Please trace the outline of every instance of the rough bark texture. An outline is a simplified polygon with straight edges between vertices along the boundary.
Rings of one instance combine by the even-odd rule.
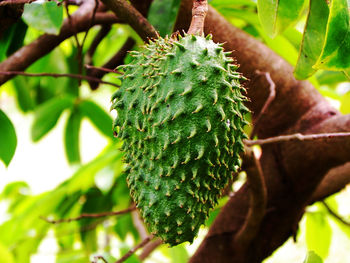
[[[263,147],[263,153],[260,160],[266,183],[268,195],[267,209],[259,231],[255,237],[246,253],[234,248],[234,236],[244,223],[245,217],[249,207],[249,192],[246,186],[242,187],[228,202],[212,226],[207,236],[191,260],[191,262],[260,262],[286,241],[296,230],[305,207],[309,203],[313,193],[320,182],[329,169],[349,161],[350,151],[350,139],[343,138],[329,140],[302,142],[287,142]],[[348,131],[350,127],[350,116],[343,116],[326,101],[309,82],[296,80],[293,75],[293,67],[263,44],[234,27],[213,9],[209,8],[205,26],[205,33],[212,33],[215,41],[220,42],[226,42],[225,49],[230,50],[235,50],[234,55],[241,66],[239,70],[251,80],[246,83],[250,100],[249,106],[256,118],[269,94],[269,84],[264,76],[256,74],[256,70],[263,72],[269,72],[276,86],[276,97],[260,121],[257,133],[259,138],[263,138],[297,132],[306,133],[336,132]],[[179,17],[184,18],[191,18],[191,0],[183,0]],[[186,29],[190,21],[185,19],[178,22],[177,29]]]
[[[145,41],[149,38],[157,38],[158,36],[157,32],[153,27],[135,7],[130,4],[126,1],[122,0],[102,0],[103,3],[109,8],[119,17],[125,21],[139,34],[141,38]]]

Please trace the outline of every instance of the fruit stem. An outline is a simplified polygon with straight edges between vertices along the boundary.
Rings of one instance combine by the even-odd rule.
[[[191,24],[188,31],[188,34],[194,34],[203,35],[204,22],[206,14],[207,14],[208,10],[208,4],[207,0],[194,0],[193,2],[192,15],[192,19]]]

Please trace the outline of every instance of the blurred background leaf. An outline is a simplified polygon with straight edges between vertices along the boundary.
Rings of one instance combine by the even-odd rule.
[[[147,17],[149,21],[155,28],[159,33],[160,36],[165,37],[166,35],[170,36],[173,30],[177,16],[181,1],[179,0],[154,0],[151,5],[148,13],[148,17]]]
[[[27,25],[49,34],[58,34],[60,29],[63,22],[63,5],[58,6],[53,0],[52,2],[48,2],[38,3],[35,2],[30,4],[25,4],[24,11],[22,16]]]
[[[7,167],[9,165],[12,159],[16,149],[17,143],[17,139],[15,129],[12,123],[5,113],[0,109],[0,158],[4,163]]]
[[[308,252],[307,256],[304,262],[305,263],[323,263],[323,262],[322,258],[317,255],[314,251],[309,251],[311,252]]]
[[[300,15],[304,5],[305,0],[294,0],[292,4],[287,0],[258,0],[258,10],[260,21],[265,31],[269,37],[274,37],[278,34],[282,32],[289,26],[296,22]]]
[[[70,96],[66,96],[61,98],[54,98],[44,103],[38,107],[35,112],[35,116],[31,132],[32,139],[34,142],[38,141],[53,128],[56,124],[63,111],[68,108],[73,106],[74,99]]]

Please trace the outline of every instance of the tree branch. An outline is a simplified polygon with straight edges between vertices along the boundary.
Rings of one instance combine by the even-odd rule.
[[[115,262],[116,263],[121,263],[125,261],[133,254],[139,249],[143,247],[150,242],[153,238],[153,236],[151,235],[146,238],[139,244],[130,250],[120,259]]]
[[[139,258],[141,261],[146,259],[153,251],[161,245],[163,244],[162,240],[159,238],[152,242],[147,244],[144,248],[142,252],[139,256]]]
[[[261,110],[255,119],[253,129],[250,136],[252,138],[254,137],[256,133],[259,128],[260,119],[264,116],[268,109],[271,103],[272,103],[276,96],[276,86],[271,77],[269,73],[270,72],[260,72],[259,70],[255,70],[258,75],[264,75],[266,79],[269,84],[269,90],[270,90],[268,98],[267,98],[265,103]]]
[[[0,2],[0,7],[3,6],[10,5],[14,5],[29,4],[37,0],[5,0]]]
[[[95,77],[80,75],[81,74],[61,73],[29,73],[17,71],[13,71],[3,72],[0,71],[0,75],[4,75],[8,76],[19,75],[33,77],[39,77],[44,76],[57,78],[62,77],[66,77],[73,78],[81,80],[87,80],[90,82],[105,84],[117,87],[119,87],[120,86],[116,84],[111,82],[107,82]]]
[[[105,63],[102,67],[108,69],[115,69],[117,66],[122,64],[127,53],[135,44],[135,40],[134,40],[130,37],[129,37],[117,53]],[[89,70],[88,73],[91,76],[97,78],[102,78],[105,74],[105,72],[98,70],[94,69],[96,70]],[[92,90],[93,90],[97,89],[98,85],[97,83],[90,83],[90,86]]]
[[[336,219],[343,224],[347,226],[350,226],[350,222],[345,221],[343,218],[330,208],[328,204],[324,201],[322,201],[322,203],[329,213]]]
[[[310,204],[314,203],[314,202],[322,200],[327,197],[333,194],[338,192],[349,184],[350,184],[350,162],[349,162],[341,166],[337,167],[336,167],[330,170],[323,179],[319,185],[318,185],[311,198]]]
[[[265,139],[251,140],[245,139],[244,142],[247,146],[259,145],[263,145],[277,143],[283,142],[298,141],[322,140],[325,141],[329,139],[335,138],[350,137],[350,132],[339,132],[335,133],[331,133],[313,134],[308,134],[304,135],[300,133],[293,134],[289,135],[283,135],[269,138]]]
[[[246,216],[246,219],[240,230],[235,234],[234,245],[235,249],[240,251],[241,253],[249,248],[249,245],[258,232],[261,222],[264,216],[267,202],[267,192],[261,167],[259,162],[256,158],[253,151],[251,149],[247,148],[244,156],[242,169],[246,171],[247,177],[247,184],[249,188],[250,196],[250,205],[249,210]]]
[[[128,213],[136,209],[136,207],[134,206],[132,206],[128,208],[123,210],[117,211],[111,211],[99,213],[88,213],[90,214],[84,213],[77,217],[73,218],[61,219],[57,220],[53,220],[43,217],[40,218],[44,220],[47,222],[52,224],[67,223],[74,221],[77,221],[86,218],[98,218],[110,216],[120,215]]]
[[[139,34],[141,38],[145,41],[149,38],[157,38],[158,34],[152,25],[144,18],[140,12],[125,0],[102,0],[103,3],[108,7],[120,18],[127,23]]]
[[[0,71],[4,72],[11,71],[23,71],[29,66],[37,60],[50,52],[64,40],[72,36],[77,32],[82,32],[87,30],[90,27],[92,7],[85,2],[84,2],[75,13],[72,14],[71,18],[73,22],[73,26],[70,26],[68,19],[65,19],[60,31],[59,35],[45,34],[41,36],[33,42],[21,48],[0,64]],[[115,15],[103,13],[97,13],[94,20],[94,25],[99,24],[108,24],[118,23],[122,22]],[[0,85],[4,83],[13,76],[8,75],[0,76]]]
[[[108,69],[110,68],[98,67],[86,64],[85,67],[88,69],[94,69],[92,70],[102,71],[106,73],[114,73],[123,74],[120,71],[116,70]]]
[[[94,256],[94,260],[93,263],[97,263],[99,261],[97,260],[101,260],[105,263],[109,263],[108,262],[103,256],[99,255],[98,256]]]

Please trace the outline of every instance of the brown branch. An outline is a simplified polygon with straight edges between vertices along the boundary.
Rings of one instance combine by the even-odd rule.
[[[87,29],[85,33],[81,44],[80,45],[78,41],[76,41],[78,46],[78,52],[77,56],[78,60],[78,70],[79,74],[82,74],[83,70],[83,63],[84,65],[83,59],[84,61],[83,52],[83,48],[90,29],[94,23],[95,18],[99,5],[99,0],[94,0],[94,6],[90,22],[90,25]]]
[[[102,67],[104,68],[111,69],[115,69],[117,66],[122,64],[127,53],[135,44],[135,42],[130,36],[123,45],[114,56],[105,63]],[[101,78],[106,74],[100,70],[92,70],[88,72],[89,75],[94,77],[97,78]],[[98,86],[96,83],[90,83],[91,90],[95,90]]]
[[[145,41],[149,38],[158,38],[159,35],[152,25],[143,17],[141,13],[125,0],[102,0],[103,3],[108,7],[120,18],[127,23],[139,34],[141,38]]]
[[[10,5],[14,5],[29,4],[37,0],[4,0],[6,1],[1,1],[0,3],[0,7],[3,6]]]
[[[188,34],[194,34],[203,35],[203,31],[205,18],[208,11],[208,4],[207,0],[193,0],[192,16],[192,20],[188,31]]]
[[[123,210],[117,211],[113,211],[98,213],[84,213],[77,217],[73,218],[61,219],[57,220],[53,220],[43,217],[40,218],[44,220],[47,222],[52,224],[67,223],[74,221],[77,221],[86,218],[98,218],[110,216],[120,215],[128,213],[136,209],[136,207],[134,206],[132,206],[128,208]]]
[[[339,215],[329,207],[329,206],[325,201],[321,201],[321,202],[330,214],[331,215],[336,219],[343,224],[347,226],[350,226],[350,222],[348,222],[345,220]]]
[[[265,183],[261,167],[259,162],[256,158],[253,151],[246,147],[246,153],[244,156],[242,169],[246,171],[247,177],[247,184],[249,188],[250,196],[250,206],[244,223],[240,229],[235,236],[234,243],[235,250],[244,251],[249,248],[250,241],[251,242],[258,232],[261,222],[264,216],[267,202],[267,192]]]
[[[88,80],[89,82],[93,82],[98,83],[105,84],[117,87],[119,87],[120,86],[116,84],[111,82],[104,81],[98,78],[76,74],[66,73],[30,73],[18,71],[14,71],[2,72],[0,70],[0,75],[7,75],[11,76],[15,75],[19,75],[31,77],[40,77],[44,76],[57,78],[62,77],[66,77],[73,78],[81,80]]]
[[[153,236],[151,235],[146,238],[139,244],[133,248],[128,251],[123,257],[115,262],[116,263],[121,263],[125,261],[133,254],[139,249],[143,247],[150,242],[153,238]]]
[[[22,71],[25,69],[37,60],[50,52],[64,40],[72,36],[77,32],[84,32],[90,25],[91,12],[92,12],[91,6],[84,2],[77,11],[73,13],[71,17],[74,22],[72,27],[70,25],[68,19],[65,19],[60,31],[59,35],[45,34],[41,36],[36,40],[29,44],[21,48],[0,64],[0,71],[4,72],[9,71]],[[95,19],[94,24],[111,24],[121,22],[121,20],[117,18],[113,14],[101,13],[97,13]],[[4,75],[0,77],[0,85],[4,83],[13,76]]]
[[[142,251],[142,252],[139,256],[139,258],[141,261],[146,259],[153,251],[161,245],[163,244],[162,240],[161,239],[157,239],[152,242],[147,244]]]
[[[104,263],[108,263],[108,262],[103,256],[99,255],[98,256],[94,256],[94,261],[92,262],[96,263],[97,263],[97,262],[99,259],[103,261]]]
[[[94,0],[95,4],[92,14],[91,19],[90,25],[86,31],[84,35],[84,37],[81,45],[82,49],[85,43],[86,39],[91,27],[93,26],[96,14],[99,6],[99,2],[98,0]]]
[[[265,139],[251,140],[245,139],[244,142],[247,146],[260,145],[264,145],[268,144],[284,142],[297,141],[321,140],[325,140],[335,138],[346,137],[350,137],[350,132],[338,132],[334,133],[328,133],[312,134],[308,134],[304,135],[300,133],[293,134],[289,135],[283,135],[269,138]]]
[[[265,103],[257,117],[255,119],[253,129],[250,136],[252,138],[254,137],[258,129],[259,124],[261,119],[266,113],[266,112],[270,105],[272,103],[276,96],[276,86],[271,77],[269,72],[260,72],[259,70],[255,70],[258,75],[264,75],[266,79],[269,84],[269,91],[270,89],[269,95]]]
[[[108,68],[100,67],[98,67],[87,64],[84,66],[88,69],[92,69],[105,72],[106,73],[115,73],[122,74],[121,72],[116,70],[117,69],[113,70]]]
[[[142,240],[143,239],[144,239],[149,235],[147,230],[144,224],[142,219],[141,218],[138,210],[136,210],[131,213],[132,217],[133,224],[137,230]]]
[[[344,165],[331,169],[325,176],[314,192],[311,198],[310,204],[314,203],[314,202],[322,200],[327,197],[333,194],[338,192],[349,184],[350,184],[350,162],[349,162]]]

